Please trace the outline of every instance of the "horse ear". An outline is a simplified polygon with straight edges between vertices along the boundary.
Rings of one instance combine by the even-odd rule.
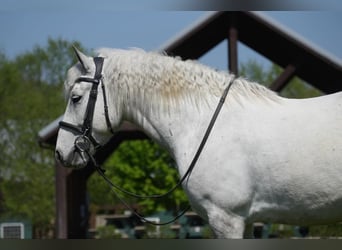
[[[79,49],[74,46],[73,47],[74,51],[78,59],[78,60],[81,64],[86,72],[89,72],[91,68],[92,62],[91,58],[82,53]]]

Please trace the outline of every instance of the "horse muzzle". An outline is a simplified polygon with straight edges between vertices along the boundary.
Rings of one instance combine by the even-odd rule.
[[[86,167],[90,159],[89,154],[88,152],[82,151],[77,150],[75,146],[74,149],[70,151],[70,153],[69,154],[65,154],[62,150],[56,149],[55,153],[55,157],[57,164],[61,165],[61,166],[70,168],[79,169]]]

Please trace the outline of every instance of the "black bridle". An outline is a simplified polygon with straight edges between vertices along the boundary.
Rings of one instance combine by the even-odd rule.
[[[190,209],[190,205],[173,219],[167,222],[160,223],[156,223],[148,220],[134,210],[117,194],[113,188],[121,192],[136,198],[140,198],[144,199],[149,198],[161,198],[170,194],[184,183],[185,180],[188,180],[204,147],[221,109],[224,103],[228,93],[235,79],[236,78],[232,78],[227,86],[224,90],[222,95],[206,131],[193,159],[186,172],[176,185],[163,194],[149,195],[138,195],[123,189],[115,184],[104,174],[104,170],[100,166],[90,152],[92,144],[96,151],[101,145],[92,135],[92,126],[95,106],[97,98],[99,84],[101,84],[104,104],[105,118],[108,129],[113,135],[114,133],[109,118],[105,87],[102,81],[102,71],[104,59],[103,57],[94,57],[93,59],[96,67],[94,76],[93,78],[87,77],[80,77],[74,82],[88,82],[93,84],[89,94],[88,102],[83,122],[81,126],[62,121],[58,124],[61,128],[70,130],[79,135],[75,139],[74,143],[76,152],[79,153],[83,160],[85,160],[84,155],[86,154],[92,162],[97,171],[109,185],[117,198],[136,216],[144,222],[155,225],[166,225],[175,221],[183,215]]]
[[[78,152],[83,158],[85,153],[89,154],[92,144],[95,150],[101,146],[99,142],[93,137],[92,132],[92,126],[94,114],[94,111],[98,93],[98,87],[101,83],[103,95],[105,116],[106,123],[109,131],[114,134],[110,121],[108,113],[108,108],[106,96],[105,86],[102,81],[102,73],[104,58],[102,57],[94,57],[93,59],[96,67],[94,76],[93,78],[87,77],[80,77],[76,79],[75,83],[82,82],[87,82],[92,83],[87,106],[82,126],[75,125],[67,122],[61,121],[59,124],[60,128],[62,128],[70,130],[77,134],[78,134],[74,142],[76,152]]]

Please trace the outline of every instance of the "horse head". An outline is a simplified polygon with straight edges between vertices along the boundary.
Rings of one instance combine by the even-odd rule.
[[[104,76],[104,57],[91,57],[87,56],[74,47],[74,50],[79,62],[68,70],[67,77],[65,83],[66,94],[68,103],[64,115],[63,119],[60,123],[60,127],[57,140],[55,153],[57,161],[65,166],[79,168],[85,167],[98,148],[109,140],[113,131],[114,127],[118,127],[119,121],[114,121],[114,117],[109,117],[107,102],[107,96],[104,83],[106,80]]]

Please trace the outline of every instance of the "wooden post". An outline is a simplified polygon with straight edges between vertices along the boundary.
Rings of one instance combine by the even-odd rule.
[[[67,186],[66,182],[67,176],[70,171],[64,167],[60,166],[56,161],[55,178],[55,183],[56,205],[56,219],[55,223],[56,237],[58,239],[67,239],[68,232],[67,231]]]
[[[275,91],[280,92],[286,85],[294,76],[298,67],[297,65],[293,64],[289,64],[285,69],[272,84],[270,87],[270,89]]]
[[[238,75],[238,31],[236,28],[235,24],[235,20],[234,15],[231,19],[231,24],[228,33],[228,68],[230,73],[234,73],[232,74]]]
[[[87,191],[86,187],[87,183],[87,175],[85,174],[86,170],[82,169],[80,170],[74,170],[68,175],[67,182],[67,205],[68,203],[67,210],[68,232],[68,238],[73,239],[85,239],[87,236],[88,225],[89,213],[88,206]]]

